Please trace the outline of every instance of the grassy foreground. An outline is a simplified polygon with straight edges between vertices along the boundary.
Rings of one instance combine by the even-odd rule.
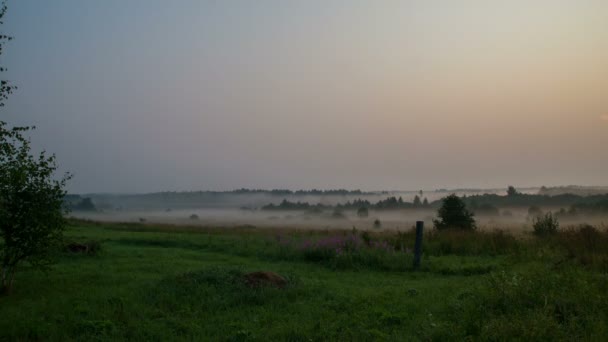
[[[98,224],[73,221],[67,232],[67,240],[100,242],[101,250],[95,255],[64,253],[58,257],[58,262],[47,274],[24,266],[17,275],[13,294],[0,298],[0,340],[219,340],[223,341],[274,340],[298,341],[333,340],[456,340],[468,339],[499,340],[603,340],[608,334],[608,232],[576,228],[547,238],[526,237],[517,239],[502,233],[429,233],[425,236],[423,266],[418,272],[411,269],[412,234],[267,230],[248,228],[226,230],[144,225]],[[251,289],[241,281],[242,273],[259,270],[276,272],[289,280],[285,289],[266,287]]]

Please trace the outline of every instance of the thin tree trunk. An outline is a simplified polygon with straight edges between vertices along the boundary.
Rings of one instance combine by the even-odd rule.
[[[5,295],[10,294],[12,288],[12,284],[14,277],[14,267],[3,267],[1,272],[0,295]]]
[[[6,266],[1,269],[0,276],[0,295],[8,294],[10,289],[7,283],[8,277],[7,279],[8,273]]]

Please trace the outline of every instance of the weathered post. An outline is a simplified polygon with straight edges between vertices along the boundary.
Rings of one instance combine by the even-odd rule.
[[[422,221],[417,221],[416,224],[416,235],[414,251],[414,258],[413,265],[414,269],[418,269],[420,266],[420,261],[422,250],[422,242],[423,234],[424,222]]]

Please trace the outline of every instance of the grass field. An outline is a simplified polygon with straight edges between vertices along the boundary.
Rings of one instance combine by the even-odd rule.
[[[413,233],[378,233],[315,231],[286,231],[247,228],[219,229],[128,224],[101,224],[73,221],[66,233],[66,240],[82,242],[93,241],[100,244],[101,250],[94,255],[62,252],[53,268],[45,273],[24,266],[17,275],[13,292],[8,296],[0,297],[0,336],[2,340],[219,340],[223,341],[274,340],[299,341],[336,340],[451,340],[473,339],[496,340],[603,340],[608,334],[608,232],[574,228],[546,238],[526,236],[516,238],[502,233],[426,233],[421,270],[412,270]],[[287,278],[288,284],[283,290],[272,287],[248,288],[242,280],[243,273],[260,270],[275,272]]]

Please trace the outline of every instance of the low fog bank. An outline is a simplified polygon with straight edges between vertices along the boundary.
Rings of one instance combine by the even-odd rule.
[[[395,230],[408,230],[419,220],[425,221],[428,227],[432,227],[441,199],[452,193],[462,196],[467,205],[475,214],[479,229],[531,230],[532,218],[540,213],[552,212],[557,214],[563,226],[586,223],[603,226],[608,222],[608,195],[584,196],[566,194],[551,196],[541,193],[559,190],[543,188],[515,189],[511,187],[512,193],[508,194],[506,189],[484,190],[461,190],[366,192],[341,190],[327,191],[292,192],[285,190],[264,191],[260,190],[239,190],[231,192],[173,192],[138,195],[87,195],[70,197],[73,205],[72,217],[107,222],[140,222],[185,225],[231,227],[239,226],[285,228],[320,229]],[[356,212],[362,207],[366,207],[367,215]],[[562,191],[572,189],[565,187]]]
[[[301,211],[273,211],[230,209],[197,209],[199,210],[145,211],[81,212],[74,212],[70,215],[77,218],[106,222],[139,222],[197,226],[206,227],[210,226],[219,227],[282,228],[305,229],[350,229],[354,227],[359,230],[407,230],[412,228],[416,221],[423,220],[430,229],[436,214],[436,210],[370,210],[368,217],[360,218],[355,211],[343,211],[341,217],[335,217],[331,211],[320,213],[309,213]],[[501,229],[513,231],[526,231],[531,230],[531,220],[526,209],[515,209],[505,210],[498,216],[476,215],[479,230],[487,230]],[[602,226],[608,225],[608,215],[602,216],[595,216],[560,220],[563,226],[587,223]]]
[[[188,192],[168,192],[145,194],[90,194],[74,195],[84,198],[91,198],[97,209],[107,211],[136,211],[194,209],[237,209],[242,208],[257,209],[269,204],[278,204],[284,200],[291,202],[306,202],[312,204],[320,204],[330,206],[358,200],[365,200],[374,203],[389,197],[400,197],[407,202],[413,202],[415,197],[419,196],[421,200],[425,198],[430,202],[436,201],[448,195],[453,193],[459,196],[468,196],[488,194],[506,195],[506,189],[462,189],[450,190],[442,189],[431,191],[379,191],[358,193],[354,192],[345,192],[345,194],[307,194],[272,192],[273,191],[247,193],[233,192],[206,192],[202,191]],[[537,194],[540,188],[520,189],[521,193]]]

